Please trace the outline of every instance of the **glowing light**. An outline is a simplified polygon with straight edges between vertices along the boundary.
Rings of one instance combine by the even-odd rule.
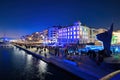
[[[74,36],[74,40],[76,37],[77,36]]]
[[[75,30],[76,30],[75,26],[74,29]]]
[[[68,38],[69,40],[69,35]]]
[[[32,59],[32,55],[27,55],[27,63],[30,64]]]
[[[39,72],[41,73],[45,73],[47,70],[47,64],[44,62],[40,60],[39,65]]]
[[[76,32],[73,33],[76,34]]]
[[[39,32],[36,32],[37,35]]]
[[[116,46],[115,52],[119,52],[118,46],[117,48]]]

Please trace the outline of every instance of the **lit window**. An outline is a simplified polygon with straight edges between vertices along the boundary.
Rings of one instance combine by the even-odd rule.
[[[82,28],[79,29],[82,31]]]
[[[72,40],[72,35],[71,38]]]
[[[75,30],[76,30],[75,26],[74,29]]]
[[[69,40],[69,35],[68,38]]]
[[[76,32],[73,33],[76,34]]]
[[[77,36],[74,36],[74,40],[76,37]]]
[[[72,32],[72,27],[71,30]]]
[[[79,38],[79,36],[76,37]]]
[[[72,36],[72,31],[71,34]]]

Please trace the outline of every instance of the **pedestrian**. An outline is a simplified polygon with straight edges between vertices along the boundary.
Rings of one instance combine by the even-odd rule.
[[[39,48],[37,45],[37,50],[38,52]]]
[[[41,54],[41,48],[39,51],[39,54]]]
[[[59,56],[60,55],[59,51],[59,47],[57,47],[57,55]]]
[[[65,52],[65,58],[68,54],[68,49],[66,47]]]
[[[57,54],[57,48],[55,48],[55,57]]]
[[[47,58],[47,54],[46,53],[44,54],[45,58]]]

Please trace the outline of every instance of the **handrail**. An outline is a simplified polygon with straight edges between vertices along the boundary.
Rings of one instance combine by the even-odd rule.
[[[98,80],[109,80],[114,76],[120,73],[120,70],[116,70],[118,71],[115,71],[105,76]]]

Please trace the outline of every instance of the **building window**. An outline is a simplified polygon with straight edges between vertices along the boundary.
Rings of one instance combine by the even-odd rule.
[[[69,29],[68,30],[69,32]]]
[[[68,38],[69,40],[69,35]]]
[[[76,30],[76,27],[74,27],[74,30]]]
[[[76,34],[76,32],[73,33]]]
[[[74,40],[76,37],[77,36],[74,36]]]

